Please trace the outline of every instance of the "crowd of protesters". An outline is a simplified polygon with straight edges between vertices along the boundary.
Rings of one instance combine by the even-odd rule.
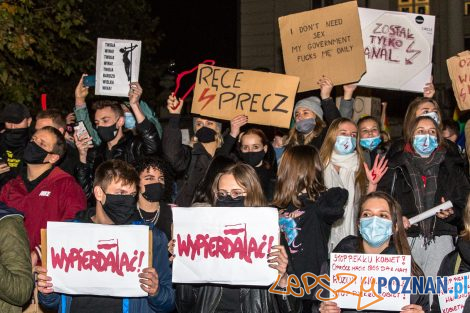
[[[468,164],[465,148],[459,125],[443,119],[432,83],[423,87],[424,94],[410,103],[404,119],[402,137],[391,139],[383,127],[383,120],[373,116],[362,116],[358,121],[352,120],[355,85],[343,85],[344,94],[337,107],[331,94],[335,84],[325,77],[319,81],[320,97],[310,96],[296,102],[293,112],[291,129],[287,132],[275,130],[272,138],[245,115],[235,116],[225,130],[223,121],[203,116],[194,116],[191,142],[184,145],[181,130],[182,100],[170,93],[166,104],[170,115],[163,128],[153,110],[142,100],[143,90],[138,82],[131,83],[127,101],[103,100],[87,103],[89,88],[83,85],[83,75],[76,88],[74,112],[64,113],[55,109],[43,110],[34,117],[24,104],[8,103],[0,113],[0,255],[0,312],[20,312],[34,302],[48,312],[184,312],[245,313],[333,312],[347,311],[334,302],[321,302],[312,294],[300,298],[270,293],[267,286],[234,286],[215,284],[172,284],[173,251],[171,206],[253,207],[272,206],[278,208],[281,233],[281,244],[273,246],[266,265],[276,269],[280,276],[276,289],[285,290],[289,274],[327,273],[330,252],[412,255],[412,275],[431,277],[452,275],[470,271],[470,190]],[[54,293],[54,278],[49,276],[41,258],[41,229],[46,228],[48,221],[67,221],[113,225],[148,224],[153,234],[152,263],[139,274],[142,289],[149,295],[141,298],[122,298],[86,295],[82,296]],[[427,295],[413,295],[401,313],[440,312],[438,298]],[[449,200],[454,206],[414,225],[410,224],[409,219]],[[74,127],[81,124],[86,130],[85,134]]]

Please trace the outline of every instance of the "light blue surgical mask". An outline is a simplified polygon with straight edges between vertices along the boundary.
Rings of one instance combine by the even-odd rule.
[[[392,221],[382,218],[375,216],[360,219],[360,223],[359,230],[362,237],[371,247],[380,247],[389,239],[392,234]]]
[[[350,154],[355,151],[356,145],[356,138],[355,138],[348,136],[337,136],[336,138],[335,147],[334,147],[336,152],[341,155],[345,155]]]
[[[432,118],[437,124],[438,126],[440,123],[439,116],[437,112],[430,112],[426,113],[420,115],[423,116],[424,116]]]
[[[426,157],[430,156],[438,146],[438,143],[437,138],[438,137],[427,134],[425,135],[415,135],[414,139],[413,140],[413,147],[416,152],[420,155]]]
[[[376,136],[378,137],[366,138],[361,138],[360,140],[360,144],[363,148],[371,151],[375,149],[382,141],[380,136]]]
[[[124,127],[127,129],[131,129],[135,128],[136,124],[136,121],[132,113],[130,112],[126,112],[124,113],[125,119],[125,123]]]

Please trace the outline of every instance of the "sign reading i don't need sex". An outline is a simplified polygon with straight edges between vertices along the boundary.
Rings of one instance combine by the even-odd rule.
[[[230,120],[238,115],[248,115],[248,123],[289,128],[296,94],[300,78],[292,76],[255,71],[234,69],[213,66],[204,64],[199,64],[192,105],[192,113],[225,120]]]

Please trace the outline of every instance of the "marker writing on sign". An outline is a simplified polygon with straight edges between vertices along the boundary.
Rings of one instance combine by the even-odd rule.
[[[236,224],[238,225],[225,225],[224,236],[210,236],[207,234],[198,234],[193,237],[190,233],[186,235],[185,241],[179,233],[177,237],[178,252],[179,256],[189,256],[193,260],[202,253],[202,257],[206,259],[210,257],[229,259],[235,258],[237,254],[239,259],[251,264],[253,256],[256,260],[264,258],[270,250],[274,241],[274,236],[263,235],[260,241],[253,237],[249,238],[246,229],[246,225]],[[238,236],[233,239],[227,236]]]
[[[97,250],[85,250],[82,248],[71,248],[67,253],[65,248],[61,248],[60,252],[56,252],[54,247],[51,247],[51,259],[53,269],[58,268],[62,269],[67,273],[71,268],[79,271],[89,271],[93,270],[99,272],[105,272],[110,271],[120,276],[124,276],[124,272],[140,272],[140,268],[145,255],[145,251],[140,251],[134,250],[133,257],[129,256],[126,252],[120,253],[118,239],[113,239],[109,240],[99,240],[97,246]]]

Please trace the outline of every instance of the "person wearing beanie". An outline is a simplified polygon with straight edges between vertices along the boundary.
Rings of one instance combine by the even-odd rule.
[[[333,99],[330,95],[334,86],[330,79],[323,77],[318,83],[320,86],[320,98],[313,96],[300,100],[295,104],[293,116],[295,122],[294,126],[290,130],[286,148],[298,145],[311,145],[320,150],[328,128],[332,121],[341,116],[340,112],[336,106]],[[341,102],[341,106],[352,106],[352,100],[346,97],[346,92],[344,97]]]

